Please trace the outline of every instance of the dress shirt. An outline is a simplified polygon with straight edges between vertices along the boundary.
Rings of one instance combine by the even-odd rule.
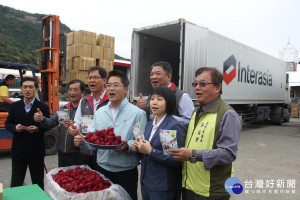
[[[187,129],[191,118],[194,110],[195,108],[194,104],[191,98],[188,94],[184,92],[179,101],[178,108],[178,112],[180,116],[181,117],[173,115],[174,119],[176,119],[178,123]],[[172,85],[172,83],[171,82],[168,86],[170,89]]]
[[[35,98],[28,104],[27,105],[24,99],[25,108],[25,111],[28,113],[30,111],[35,100]]]
[[[158,122],[160,123],[155,124],[156,120],[157,117],[155,117],[153,121],[153,125],[151,133],[149,139],[150,142],[152,138],[157,129],[163,121],[165,119],[166,115],[164,115],[164,117]]]
[[[113,121],[114,122],[117,115],[120,109],[120,106],[118,106],[115,110],[112,105],[109,105],[109,107],[112,113],[112,117]]]

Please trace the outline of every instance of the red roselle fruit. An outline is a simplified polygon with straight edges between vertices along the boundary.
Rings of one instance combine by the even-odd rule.
[[[91,132],[86,134],[85,139],[87,142],[100,145],[117,145],[121,143],[121,136],[116,136],[114,133],[114,129],[112,128],[108,128],[107,130],[103,129],[104,130],[96,130],[95,132],[91,133]]]
[[[77,168],[67,170],[67,171],[60,170],[57,174],[53,175],[52,176],[53,180],[62,188],[69,192],[78,193],[84,193],[92,191],[98,191],[106,189],[110,187],[111,183],[107,180],[103,179],[97,172],[89,170],[90,169],[83,169],[79,167],[75,167]]]

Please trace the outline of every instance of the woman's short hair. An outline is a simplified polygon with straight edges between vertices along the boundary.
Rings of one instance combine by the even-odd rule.
[[[167,115],[172,115],[174,113],[176,106],[176,98],[175,93],[168,87],[164,86],[160,86],[155,88],[154,88],[151,93],[151,96],[155,94],[161,96],[165,99],[166,103],[166,111]]]

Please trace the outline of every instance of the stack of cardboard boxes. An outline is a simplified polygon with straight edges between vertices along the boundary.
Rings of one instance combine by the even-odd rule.
[[[299,112],[298,111],[298,104],[295,103],[291,103],[291,117],[296,118],[300,117],[298,115]]]
[[[87,31],[81,30],[79,31],[71,32],[67,34],[67,49],[66,56],[67,54],[66,71],[66,83],[73,79],[79,79],[83,81],[87,84],[88,70],[93,66],[100,66],[106,69],[107,72],[113,70],[114,52],[115,39],[114,37],[102,34],[96,35],[98,34]]]

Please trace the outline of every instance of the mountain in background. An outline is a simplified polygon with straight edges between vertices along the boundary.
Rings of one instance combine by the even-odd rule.
[[[0,5],[0,61],[26,64],[37,65],[41,62],[41,54],[35,50],[42,48],[42,18],[47,15],[43,14],[33,14],[18,10],[8,7]],[[72,31],[69,27],[62,23],[60,23],[60,34],[67,33]],[[115,55],[115,59],[126,59],[116,55]]]

